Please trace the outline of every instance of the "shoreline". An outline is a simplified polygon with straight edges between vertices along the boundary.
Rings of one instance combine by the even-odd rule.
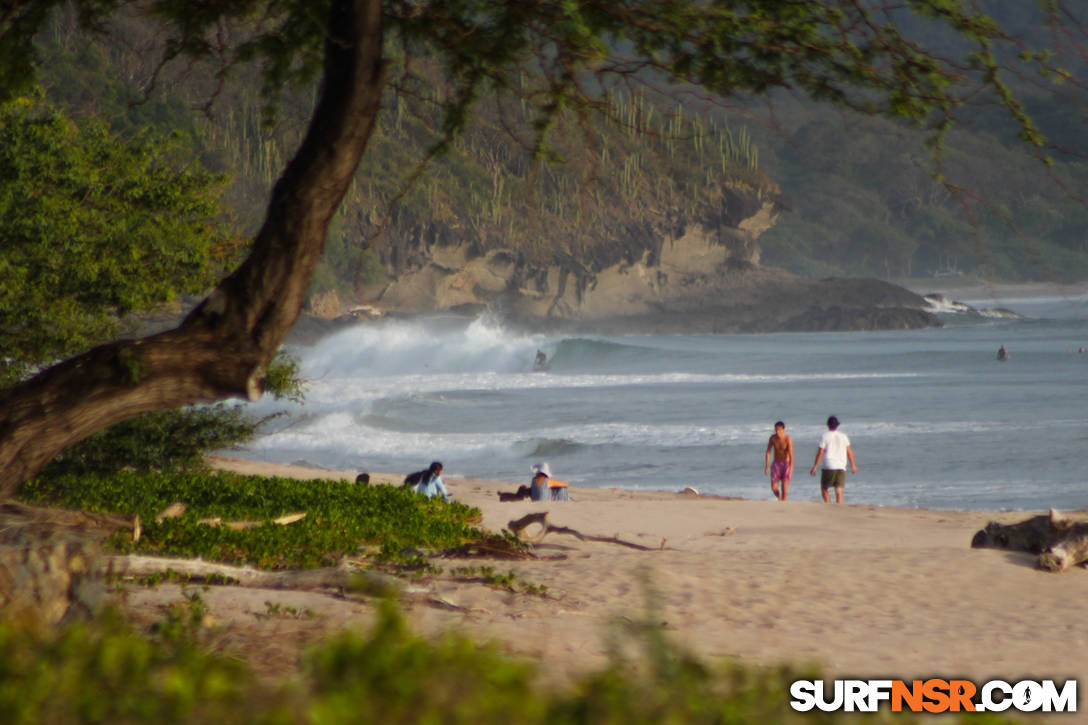
[[[920,295],[935,293],[961,301],[967,299],[985,299],[999,304],[1004,300],[1028,299],[1042,297],[1072,298],[1088,295],[1088,281],[1067,283],[1049,282],[993,282],[973,277],[942,277],[938,278],[910,278],[890,280],[895,284]]]
[[[412,593],[401,602],[409,626],[426,636],[455,631],[480,642],[493,641],[507,654],[541,663],[556,680],[604,666],[617,619],[643,617],[652,598],[660,603],[651,613],[665,622],[666,635],[710,663],[726,657],[757,665],[818,664],[826,677],[898,678],[963,677],[976,681],[1088,676],[1088,638],[1080,624],[1088,615],[1088,572],[1079,568],[1058,575],[1035,570],[1029,554],[969,547],[972,535],[992,519],[1006,524],[1027,518],[1026,512],[963,512],[850,504],[733,500],[675,493],[572,488],[572,502],[499,502],[497,492],[516,490],[516,483],[457,478],[446,481],[453,499],[481,509],[483,527],[496,531],[528,513],[547,511],[550,523],[593,535],[618,538],[651,548],[646,551],[550,533],[537,547],[538,560],[434,560],[445,572],[407,585]],[[374,601],[317,593],[212,587],[203,594],[208,609],[224,629],[224,648],[282,672],[310,642],[344,628],[366,628],[373,621]],[[354,479],[355,473],[228,459],[214,459],[217,468],[261,475]],[[547,588],[544,596],[519,593],[452,576],[453,569],[467,565],[515,573],[517,581]],[[165,585],[128,593],[128,605],[138,613],[156,612],[181,596],[181,586]],[[257,616],[271,602],[316,612],[314,619],[266,621]]]
[[[210,455],[208,459],[216,470],[234,471],[254,475],[280,476],[298,478],[318,478],[323,477],[352,482],[361,471],[327,468],[301,462],[279,463],[230,456]],[[623,488],[618,486],[596,487],[573,484],[579,493],[598,492],[628,493],[638,495],[684,496],[691,499],[748,502],[775,503],[767,486],[765,498],[753,498],[725,494],[705,493],[679,482],[672,488]],[[844,506],[863,506],[879,509],[939,513],[989,515],[995,517],[1033,515],[1046,512],[1041,509],[1017,508],[939,508],[931,506],[907,506],[850,500],[850,489],[848,485]],[[479,478],[457,474],[450,475],[448,471],[443,480],[449,485],[460,481],[483,482],[509,493],[515,493],[519,486],[529,484],[528,475],[524,481],[514,482]],[[787,504],[819,503],[818,478],[813,478],[811,482],[816,491],[815,498],[798,499],[799,481],[808,480],[795,476],[791,492],[793,496]],[[401,483],[406,473],[368,471],[373,481]],[[1088,508],[1070,509],[1062,508],[1062,512],[1071,514],[1088,513]],[[690,487],[696,494],[685,493]]]

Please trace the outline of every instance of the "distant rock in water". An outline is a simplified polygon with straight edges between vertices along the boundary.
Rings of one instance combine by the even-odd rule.
[[[1023,317],[1019,314],[1005,308],[976,308],[963,302],[951,299],[940,293],[930,293],[923,296],[934,314],[966,314],[980,317],[1004,319],[1016,319]]]
[[[811,307],[796,317],[787,321],[781,329],[785,331],[812,332],[830,331],[915,329],[939,326],[932,314],[922,310],[898,307],[894,308],[877,308],[832,306],[827,308]]]
[[[650,312],[592,319],[560,320],[515,320],[529,327],[539,326],[607,333],[684,333],[693,334],[716,333],[806,332],[938,328],[941,324],[922,297],[903,288],[880,280],[835,278],[822,280],[802,279],[778,269],[758,267],[730,275],[712,286],[690,290],[658,305]]]

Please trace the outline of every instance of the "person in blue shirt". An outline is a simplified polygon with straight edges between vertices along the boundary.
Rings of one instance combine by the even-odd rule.
[[[440,462],[436,461],[431,463],[427,472],[416,486],[415,491],[424,495],[429,498],[433,497],[440,494],[445,502],[449,502],[449,493],[441,477],[443,466]]]

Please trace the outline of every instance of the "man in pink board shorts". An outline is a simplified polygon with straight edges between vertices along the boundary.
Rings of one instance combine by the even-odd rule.
[[[794,456],[793,439],[785,433],[785,425],[781,420],[774,424],[775,433],[769,438],[765,454],[765,475],[770,474],[772,494],[779,500],[784,502],[787,498],[789,483],[792,477]],[[781,490],[778,488],[781,482]]]

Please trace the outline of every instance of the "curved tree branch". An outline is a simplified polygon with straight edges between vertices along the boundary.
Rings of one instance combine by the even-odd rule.
[[[264,224],[257,235],[251,254],[178,328],[147,338],[114,342],[62,362],[24,382],[0,392],[0,498],[7,497],[65,447],[101,429],[135,415],[157,409],[239,396],[255,399],[261,392],[264,370],[298,316],[316,264],[323,250],[328,224],[349,187],[373,129],[383,85],[381,0],[335,0],[332,5],[320,96],[303,143],[273,189]]]

